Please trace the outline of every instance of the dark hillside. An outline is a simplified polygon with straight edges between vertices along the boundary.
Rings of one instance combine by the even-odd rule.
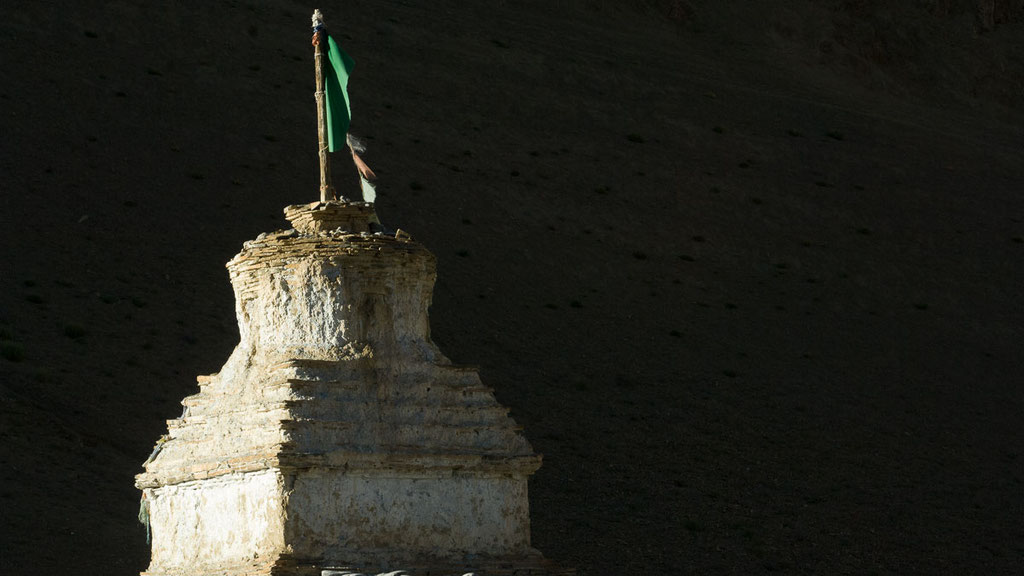
[[[319,6],[358,64],[351,85],[354,132],[368,139],[367,160],[380,177],[378,211],[385,224],[404,229],[438,255],[439,279],[431,312],[435,340],[455,362],[476,364],[546,461],[531,484],[534,544],[549,557],[579,568],[579,573],[1012,574],[1024,573],[1024,390],[1024,304],[1024,89],[1024,9],[1020,0],[847,1],[413,2],[360,0]],[[129,1],[54,3],[9,0],[0,7],[0,408],[0,571],[6,574],[134,575],[149,561],[132,478],[199,375],[217,371],[238,339],[225,264],[248,238],[286,225],[280,208],[318,197],[309,5],[290,1],[147,3]]]

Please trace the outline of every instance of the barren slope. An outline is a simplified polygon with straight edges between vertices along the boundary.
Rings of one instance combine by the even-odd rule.
[[[1019,573],[1024,565],[1021,433],[1024,251],[1024,128],[1014,83],[1020,68],[1007,48],[1024,35],[1019,17],[976,35],[944,20],[927,21],[959,32],[900,58],[930,74],[922,78],[884,62],[835,59],[871,41],[842,27],[823,32],[834,50],[822,52],[820,21],[885,22],[876,12],[840,11],[885,3],[656,2],[650,10],[594,2],[550,7],[540,3],[360,1],[320,6],[358,65],[351,84],[355,132],[370,139],[367,159],[380,176],[379,212],[386,225],[405,229],[439,256],[439,278],[432,313],[435,340],[454,361],[477,364],[546,462],[531,484],[534,544],[549,557],[577,566],[581,574],[691,573]],[[71,566],[81,574],[133,574],[148,560],[132,478],[199,375],[217,371],[238,339],[225,263],[250,237],[285,225],[281,207],[317,197],[309,5],[277,0],[150,8],[136,2],[49,4],[13,1],[0,8],[0,132],[0,242],[0,510],[0,565],[7,574],[44,574]],[[1007,71],[974,93],[966,69]],[[664,19],[675,3],[691,11],[686,18]]]

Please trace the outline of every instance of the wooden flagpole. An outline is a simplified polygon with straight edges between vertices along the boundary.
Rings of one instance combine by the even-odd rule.
[[[315,95],[317,106],[318,136],[320,173],[320,202],[337,199],[336,192],[331,182],[330,166],[329,161],[326,116],[325,77],[323,71],[322,59],[326,40],[326,34],[323,30],[323,16],[318,8],[313,13],[312,20],[314,35],[316,88]]]

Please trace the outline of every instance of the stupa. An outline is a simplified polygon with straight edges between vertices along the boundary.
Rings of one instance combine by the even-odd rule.
[[[361,179],[365,201],[338,199],[331,182],[328,152],[343,141],[348,127],[347,76],[353,62],[326,33],[319,10],[313,14],[321,188],[319,201],[284,208],[292,228],[259,235],[227,264],[235,295],[240,341],[218,374],[198,377],[200,392],[183,399],[184,412],[169,425],[135,482],[144,495],[140,517],[151,531],[152,557],[146,576],[330,576],[403,570],[417,576],[475,574],[531,576],[561,574],[531,546],[527,480],[542,462],[473,367],[453,365],[431,340],[428,312],[436,276],[436,258],[406,233],[383,234],[372,203],[371,172],[360,159],[352,139],[347,140]],[[326,51],[330,66],[321,65]]]
[[[531,545],[526,480],[542,463],[507,412],[482,383],[475,368],[452,364],[430,339],[428,312],[437,270],[434,255],[405,234],[370,233],[373,204],[341,200],[285,207],[292,228],[259,235],[227,264],[235,295],[240,341],[219,373],[198,377],[200,392],[183,400],[184,414],[168,423],[169,432],[136,480],[148,504],[152,535],[152,561],[145,575],[331,574],[347,569],[370,573],[402,569],[415,575],[551,574],[554,570]]]

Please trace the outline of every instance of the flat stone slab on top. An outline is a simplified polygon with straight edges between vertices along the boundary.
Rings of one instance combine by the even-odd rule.
[[[340,229],[355,233],[370,232],[370,222],[377,222],[374,205],[366,202],[352,202],[344,200],[339,201],[313,202],[309,204],[292,205],[285,207],[284,212],[286,217],[299,232],[306,233],[326,232]]]

